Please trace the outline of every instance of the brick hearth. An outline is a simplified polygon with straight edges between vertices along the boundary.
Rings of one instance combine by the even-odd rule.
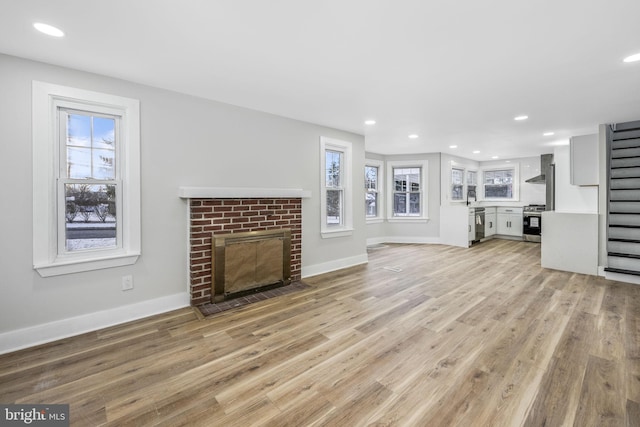
[[[211,251],[212,235],[289,228],[291,232],[291,281],[301,280],[302,198],[191,198],[190,203],[190,269],[191,305],[195,306],[211,302]]]

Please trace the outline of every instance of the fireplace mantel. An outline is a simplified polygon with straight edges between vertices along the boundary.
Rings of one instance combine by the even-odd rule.
[[[301,189],[287,188],[257,188],[235,187],[187,187],[181,186],[178,190],[178,196],[183,199],[202,198],[311,198],[311,191]]]

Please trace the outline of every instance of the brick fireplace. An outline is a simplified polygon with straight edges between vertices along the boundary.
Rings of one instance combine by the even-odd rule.
[[[189,261],[190,297],[191,305],[195,306],[210,303],[212,299],[212,236],[256,231],[289,229],[291,233],[291,281],[301,280],[302,246],[302,198],[307,192],[300,190],[288,190],[272,191],[271,194],[297,195],[301,197],[259,197],[267,190],[253,191],[238,191],[239,197],[229,197],[234,192],[228,191],[195,191],[190,187],[180,191],[180,197],[189,199]],[[213,197],[191,197],[210,193]],[[226,197],[219,197],[220,193]]]

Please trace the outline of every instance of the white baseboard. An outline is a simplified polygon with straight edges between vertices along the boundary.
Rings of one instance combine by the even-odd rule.
[[[309,277],[341,269],[358,265],[365,264],[368,262],[368,257],[366,253],[360,255],[328,262],[305,267],[304,265],[301,272],[302,278]]]
[[[190,302],[189,293],[185,292],[128,305],[114,308],[25,328],[0,334],[0,354],[6,353],[97,330],[146,317],[189,306]]]
[[[402,236],[395,236],[393,237],[379,237],[367,239],[367,246],[384,243],[425,244],[441,244],[441,239],[438,237],[424,237]]]

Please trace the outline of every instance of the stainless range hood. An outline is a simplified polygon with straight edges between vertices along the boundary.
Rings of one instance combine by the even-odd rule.
[[[531,178],[526,180],[527,183],[532,183],[545,184],[546,180],[546,175],[550,167],[553,162],[553,154],[542,154],[541,159],[540,175]]]

